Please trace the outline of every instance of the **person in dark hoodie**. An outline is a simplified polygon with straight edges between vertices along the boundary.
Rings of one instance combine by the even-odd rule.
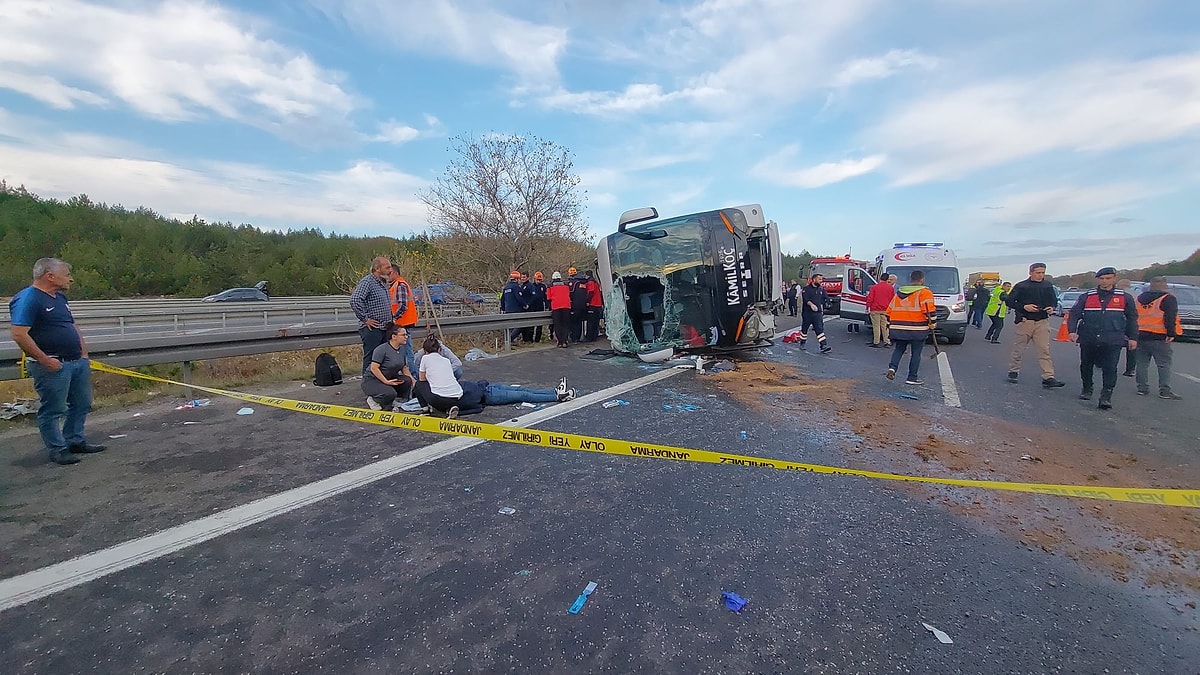
[[[1158,374],[1159,397],[1168,400],[1181,400],[1180,396],[1174,393],[1170,386],[1172,359],[1172,342],[1181,335],[1181,323],[1179,318],[1177,297],[1168,292],[1167,278],[1160,276],[1151,279],[1149,289],[1137,296],[1138,330],[1136,356],[1136,379],[1138,395],[1149,395],[1148,367],[1152,358],[1155,362]]]
[[[1132,296],[1115,288],[1116,270],[1112,267],[1102,267],[1095,274],[1099,286],[1081,295],[1067,317],[1069,338],[1080,345],[1080,368],[1082,387],[1079,399],[1090,400],[1093,393],[1094,368],[1099,367],[1102,372],[1102,387],[1097,407],[1103,410],[1111,409],[1113,392],[1118,378],[1117,368],[1122,349],[1137,350],[1138,324],[1138,311]]]
[[[509,280],[503,288],[501,296],[501,313],[512,314],[526,311],[528,304],[524,287],[520,281],[520,272],[513,270],[510,274]],[[520,338],[523,332],[521,328],[511,328],[510,333],[510,338],[514,343]]]
[[[985,286],[983,281],[977,281],[972,289],[973,293],[970,306],[970,312],[969,323],[973,325],[978,329],[982,329],[982,324],[986,309],[990,301],[991,294]]]

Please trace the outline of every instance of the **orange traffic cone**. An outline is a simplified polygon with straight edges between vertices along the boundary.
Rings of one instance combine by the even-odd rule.
[[[1060,325],[1058,332],[1055,338],[1056,341],[1069,342],[1069,331],[1067,318],[1064,318]]]

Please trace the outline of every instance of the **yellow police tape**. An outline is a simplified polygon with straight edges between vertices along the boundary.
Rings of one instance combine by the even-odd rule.
[[[92,361],[91,366],[94,370],[186,387],[248,402],[332,418],[347,419],[385,426],[520,444],[637,457],[720,464],[864,477],[876,479],[1088,498],[1105,500],[1200,508],[1200,490],[1143,488],[1099,487],[922,477],[893,474],[670,446],[531,429],[518,429],[501,425],[388,412],[256,395],[178,382]]]

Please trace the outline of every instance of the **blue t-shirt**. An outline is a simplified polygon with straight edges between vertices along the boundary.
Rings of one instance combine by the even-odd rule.
[[[30,327],[29,335],[37,346],[48,355],[57,357],[63,360],[75,360],[82,356],[81,342],[65,295],[59,291],[53,296],[30,285],[18,293],[10,301],[9,306],[12,325]]]

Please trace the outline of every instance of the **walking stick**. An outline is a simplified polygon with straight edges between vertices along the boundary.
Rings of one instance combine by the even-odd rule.
[[[929,356],[930,360],[934,359],[941,353],[937,335],[936,334],[933,320],[929,320],[928,324],[933,342],[934,348],[934,353]]]

